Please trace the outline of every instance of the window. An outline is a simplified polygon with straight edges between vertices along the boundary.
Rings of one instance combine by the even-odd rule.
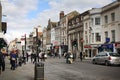
[[[96,33],[96,42],[97,42],[101,41],[101,37],[99,33]]]
[[[86,36],[86,43],[88,43],[88,38],[86,34],[85,38]]]
[[[115,21],[115,13],[111,13],[111,21]]]
[[[106,30],[105,35],[105,39],[108,38],[108,32]]]
[[[77,17],[76,22],[79,22],[79,18],[78,19]]]
[[[105,23],[108,23],[108,16],[107,15],[103,18],[105,18]]]
[[[92,42],[94,42],[94,33],[92,33]]]
[[[91,25],[95,24],[94,23],[94,19],[92,17],[91,21]]]
[[[95,25],[100,25],[100,18],[95,18]]]
[[[76,22],[73,20],[72,23],[73,24]]]
[[[105,38],[108,38],[108,32],[106,30],[105,34]]]
[[[85,31],[85,34],[87,34],[87,31]]]
[[[86,22],[85,27],[86,25],[86,30],[88,28],[88,24]]]
[[[112,42],[115,42],[115,30],[113,30],[111,31],[112,37]]]

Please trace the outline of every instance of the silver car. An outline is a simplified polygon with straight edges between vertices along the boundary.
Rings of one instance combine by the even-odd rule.
[[[106,66],[111,65],[120,65],[120,54],[112,52],[101,52],[99,53],[95,56],[93,57],[92,62],[94,64],[105,64]]]

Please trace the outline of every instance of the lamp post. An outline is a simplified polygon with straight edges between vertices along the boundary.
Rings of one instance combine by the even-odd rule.
[[[38,47],[38,28],[34,28],[36,29],[36,51],[37,55],[36,53],[37,57],[39,63],[39,58]]]

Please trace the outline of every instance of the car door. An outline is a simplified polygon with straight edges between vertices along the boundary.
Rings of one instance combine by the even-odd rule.
[[[100,63],[101,63],[102,53],[101,51],[98,55],[97,62]]]
[[[101,57],[101,64],[103,64],[105,62],[106,58],[106,53],[104,52],[102,52]]]
[[[99,63],[99,56],[101,55],[97,54],[95,57],[95,62],[98,63]]]

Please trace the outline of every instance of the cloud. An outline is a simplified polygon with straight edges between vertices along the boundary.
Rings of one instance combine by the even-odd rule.
[[[45,0],[45,2],[48,2],[49,8],[41,11],[39,11],[40,7],[45,7],[44,6],[40,6],[39,3],[40,2],[42,1],[40,0],[4,0],[2,3],[3,11],[2,9],[3,14],[7,15],[6,19],[8,26],[6,27],[8,27],[6,35],[6,37],[9,41],[15,39],[16,37],[20,37],[26,33],[27,34],[29,34],[32,30],[33,32],[33,28],[39,25],[43,26],[41,27],[46,27],[48,22],[49,17],[52,21],[56,21],[56,23],[59,19],[59,13],[60,11],[64,11],[65,13],[66,14],[70,12],[75,10],[81,13],[87,10],[92,8],[101,7],[112,2],[112,0],[97,0],[99,1],[93,0]],[[30,18],[31,15],[28,16],[29,13],[32,12],[36,12],[34,11],[40,12],[35,14],[37,15],[34,15],[34,17]]]

